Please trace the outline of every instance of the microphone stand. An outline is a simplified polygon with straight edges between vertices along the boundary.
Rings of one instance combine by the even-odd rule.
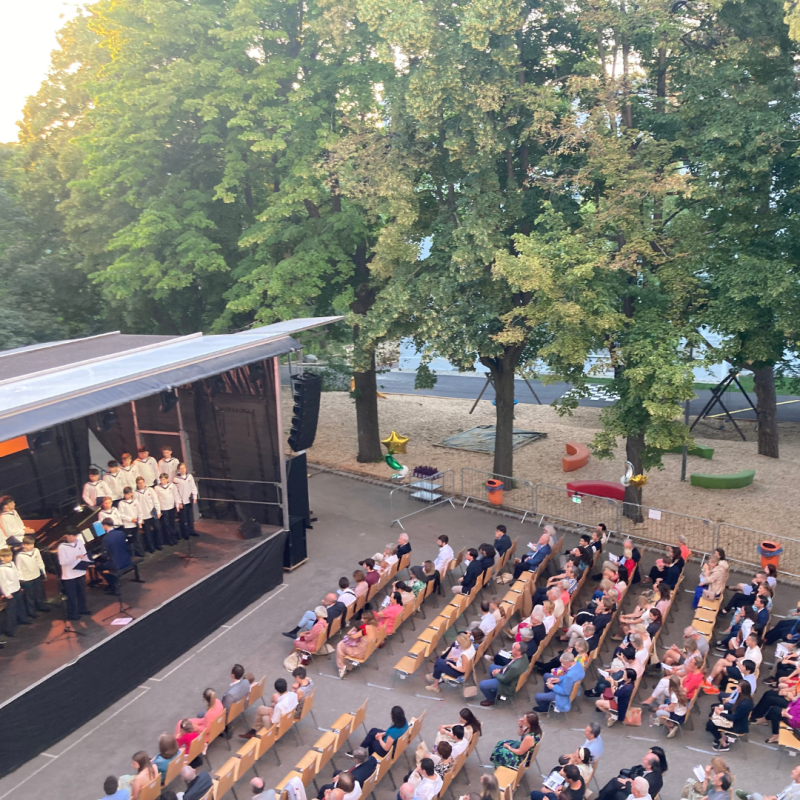
[[[187,566],[190,562],[194,560],[207,559],[207,556],[195,554],[192,551],[191,541],[192,537],[191,532],[187,540],[187,552],[183,553],[177,552],[176,555],[184,560],[184,565]],[[190,513],[194,513],[193,507]]]

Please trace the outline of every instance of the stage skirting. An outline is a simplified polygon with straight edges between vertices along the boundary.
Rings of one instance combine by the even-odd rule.
[[[280,531],[210,574],[160,606],[128,624],[96,646],[0,706],[0,777],[7,775],[79,728],[164,668],[264,594],[282,583],[285,531]]]

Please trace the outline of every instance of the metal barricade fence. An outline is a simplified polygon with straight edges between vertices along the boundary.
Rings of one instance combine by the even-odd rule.
[[[783,548],[783,552],[780,556],[779,572],[800,579],[800,541],[785,536],[769,534],[761,531],[725,523],[718,523],[717,545],[723,548],[726,556],[726,560],[735,562],[760,569],[761,561],[757,546],[764,540],[775,542]]]
[[[454,507],[453,500],[455,493],[455,472],[450,469],[425,478],[413,479],[410,483],[399,485],[390,491],[389,504],[391,519],[390,527],[398,524],[401,529],[405,530],[401,521],[414,515],[446,503]]]
[[[678,535],[685,537],[687,546],[695,552],[711,553],[716,545],[716,525],[710,520],[670,511],[627,503],[622,503],[621,507],[620,522],[620,534],[663,545],[678,545]],[[624,513],[627,512],[632,515],[638,511],[644,520],[638,523]]]
[[[469,499],[489,504],[489,492],[485,483],[490,479],[502,481],[503,485],[503,499],[502,504],[504,508],[516,510],[522,512],[522,522],[530,514],[534,513],[534,488],[531,481],[496,474],[471,468],[461,468],[461,495],[464,500],[464,506]]]
[[[558,521],[594,528],[601,523],[605,524],[609,532],[617,532],[619,528],[620,503],[613,499],[571,492],[565,488],[541,484],[537,484],[534,489],[534,511],[537,516]]]

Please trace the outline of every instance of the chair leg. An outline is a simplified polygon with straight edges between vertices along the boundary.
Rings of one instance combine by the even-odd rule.
[[[274,744],[271,750],[275,756],[278,764],[278,766],[282,766],[282,763],[277,752],[277,748]]]
[[[302,739],[302,738],[297,730],[297,726],[296,724],[292,726],[292,730],[294,733],[294,735],[298,745],[302,746],[304,743]]]

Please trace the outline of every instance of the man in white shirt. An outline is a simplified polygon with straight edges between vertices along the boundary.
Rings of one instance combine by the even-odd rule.
[[[101,479],[99,470],[95,468],[91,468],[88,472],[88,482],[84,484],[82,495],[83,503],[93,509],[97,509],[100,505],[100,499],[111,495],[111,487]]]
[[[180,507],[180,499],[176,485],[172,482],[168,473],[162,472],[154,489],[159,502],[161,513],[161,523],[164,541],[169,545],[177,544],[178,540],[177,519],[177,514]]]
[[[420,765],[415,771],[421,776],[421,780],[417,786],[412,800],[431,800],[438,795],[442,787],[442,778],[435,772],[433,760],[426,757],[421,760]]]
[[[143,477],[147,486],[154,486],[157,481],[157,477],[159,474],[158,464],[155,458],[150,456],[149,452],[145,446],[140,446],[137,451],[138,457],[133,463],[133,468],[137,477]]]
[[[38,611],[47,612],[52,610],[47,606],[44,586],[45,566],[40,552],[35,546],[35,537],[26,534],[22,542],[22,549],[16,554],[15,561],[24,595],[28,615],[35,619]]]
[[[36,532],[31,528],[25,526],[19,514],[16,510],[14,497],[7,495],[0,498],[0,546],[5,547],[7,544],[20,545],[25,534],[33,534]]]
[[[174,480],[180,498],[179,519],[181,538],[187,539],[191,536],[199,536],[194,529],[194,505],[198,496],[197,485],[192,475],[188,473],[186,464],[182,462],[178,465],[178,472]]]
[[[24,594],[22,589],[18,571],[12,560],[12,552],[10,548],[4,546],[0,551],[0,595],[6,599],[6,606],[4,616],[4,631],[7,636],[11,637],[15,636],[17,624],[32,624],[27,614]]]
[[[123,497],[123,490],[127,484],[123,484],[124,479],[117,460],[110,460],[107,465],[108,470],[103,478],[103,481],[109,489],[112,500],[116,503]]]
[[[91,615],[86,605],[85,586],[85,573],[87,568],[79,563],[88,560],[83,540],[76,528],[69,528],[66,533],[62,542],[58,547],[58,557],[61,568],[61,579],[67,599],[67,615],[69,620],[78,620],[80,615]]]
[[[444,572],[454,557],[454,552],[452,548],[449,544],[449,537],[446,535],[442,535],[437,538],[437,543],[439,550],[437,557],[434,562],[435,567],[439,571],[440,575],[444,575]]]
[[[554,603],[554,610],[553,615],[556,620],[560,620],[564,612],[564,604],[561,598],[561,589],[557,586],[552,586],[547,592],[547,599]],[[533,607],[536,608],[542,608],[541,604]]]
[[[494,630],[497,624],[496,618],[490,609],[490,605],[488,601],[482,601],[480,605],[481,615],[480,620],[474,621],[470,624],[470,628],[473,629],[479,628],[483,633],[486,636]]]
[[[452,735],[455,740],[451,745],[451,756],[454,760],[463,752],[468,748],[469,744],[468,740],[466,739],[464,726],[457,724],[452,727]]]
[[[165,473],[169,476],[169,480],[173,481],[178,471],[179,460],[172,455],[172,449],[166,446],[161,448],[162,457],[158,462],[157,466],[159,475]]]
[[[652,800],[649,790],[649,785],[647,781],[644,777],[639,776],[631,782],[631,794],[628,796],[628,800]]]
[[[359,800],[362,794],[361,786],[349,772],[340,772],[333,780],[335,787],[334,789],[326,790],[325,795],[326,800],[335,800],[335,796],[336,789],[340,790],[343,794],[342,800]]]
[[[343,576],[339,581],[339,589],[337,590],[338,600],[346,606],[350,605],[356,601],[356,596],[354,592],[350,587],[350,583],[348,578]]]
[[[280,678],[275,681],[274,686],[276,692],[279,696],[273,706],[272,723],[277,724],[284,715],[294,710],[298,704],[298,698],[295,692],[288,690],[287,682],[284,678]]]
[[[139,504],[131,488],[125,487],[123,498],[118,505],[116,510],[119,515],[128,540],[131,542],[133,551],[137,556],[142,557],[144,552],[138,530],[140,525],[141,519]]]
[[[151,554],[155,549],[162,550],[162,542],[160,522],[161,513],[158,498],[153,487],[145,485],[144,477],[138,477],[136,481],[136,490],[134,495],[139,505],[139,517],[142,527],[145,549]]]

